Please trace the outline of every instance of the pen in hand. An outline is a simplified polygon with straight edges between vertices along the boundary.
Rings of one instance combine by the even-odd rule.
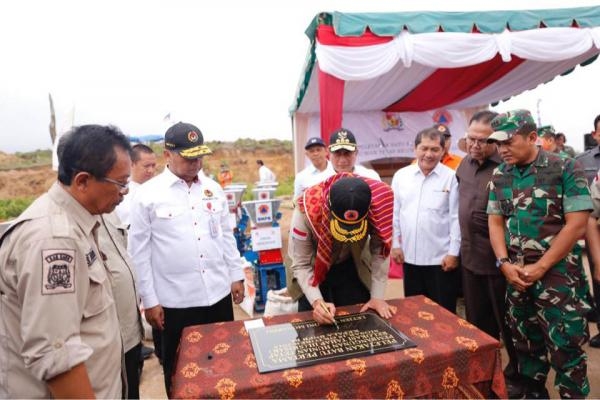
[[[324,302],[319,302],[321,306],[327,314],[329,316],[333,319],[333,323],[335,326],[338,331],[339,329],[339,327],[337,321],[336,321],[334,316],[333,316],[328,308],[325,304]]]

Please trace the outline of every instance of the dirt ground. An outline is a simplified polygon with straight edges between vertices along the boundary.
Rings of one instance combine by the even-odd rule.
[[[277,149],[271,150],[240,150],[226,147],[215,151],[212,155],[204,157],[204,173],[209,174],[218,174],[221,162],[228,164],[232,173],[234,182],[255,183],[258,179],[258,166],[255,160],[262,159],[266,166],[273,170],[279,182],[284,182],[294,177],[293,157],[291,151],[285,151]],[[56,172],[52,170],[50,165],[31,168],[25,168],[9,170],[0,170],[0,199],[11,199],[25,197],[37,197],[45,192],[56,180]],[[12,163],[17,164],[19,160],[17,156],[0,152],[0,166],[6,166]],[[159,172],[164,168],[164,162],[162,154],[158,154]]]

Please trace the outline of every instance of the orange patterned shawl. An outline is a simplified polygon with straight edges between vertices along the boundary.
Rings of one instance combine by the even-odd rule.
[[[382,242],[382,256],[386,257],[390,254],[392,231],[393,207],[393,192],[389,185],[383,182],[346,172],[337,174],[318,184],[306,189],[298,199],[299,210],[306,215],[317,242],[317,250],[315,259],[314,270],[313,286],[319,285],[324,279],[331,265],[331,257],[333,240],[330,230],[330,216],[328,200],[329,191],[333,183],[344,177],[357,177],[364,180],[370,187],[372,194],[372,199],[368,214],[369,230],[370,234],[378,236]]]

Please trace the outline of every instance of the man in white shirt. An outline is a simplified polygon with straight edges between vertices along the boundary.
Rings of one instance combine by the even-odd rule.
[[[132,146],[131,157],[131,175],[129,183],[129,191],[120,205],[115,210],[120,220],[126,227],[130,225],[130,220],[129,216],[130,212],[131,200],[134,196],[139,186],[150,179],[155,175],[157,163],[156,156],[151,148],[143,144],[137,144]]]
[[[179,122],[168,129],[165,135],[165,147],[164,156],[168,164],[163,172],[141,186],[132,202],[129,242],[129,251],[136,267],[140,293],[148,322],[153,326],[162,330],[162,343],[163,367],[166,390],[170,394],[171,378],[175,365],[175,357],[182,330],[187,326],[233,320],[232,298],[237,305],[243,300],[244,294],[243,282],[244,276],[242,263],[229,222],[229,211],[225,194],[218,183],[198,173],[202,167],[202,156],[212,153],[203,143],[203,136],[199,129],[191,124]]]
[[[263,161],[261,160],[257,160],[256,162],[259,167],[259,179],[258,183],[269,183],[276,182],[276,177],[274,173],[267,167],[265,166]]]
[[[358,146],[354,135],[349,129],[341,128],[332,133],[330,137],[329,150],[331,157],[331,163],[336,173],[345,172],[350,172],[365,177],[378,180],[382,180],[381,179],[377,172],[373,170],[356,163],[358,155]]]
[[[397,263],[403,263],[405,296],[424,295],[432,299],[451,312],[455,312],[459,283],[458,257],[460,248],[460,231],[458,217],[458,186],[454,171],[450,168],[440,163],[444,147],[444,137],[436,128],[428,128],[418,133],[415,140],[416,163],[403,168],[396,172],[393,178],[392,187],[394,194],[393,226],[394,230],[391,255]]]
[[[335,172],[331,163],[327,158],[328,154],[325,144],[321,138],[317,137],[313,137],[307,140],[305,147],[305,155],[310,159],[311,164],[297,174],[294,183],[294,199],[301,195],[304,190],[309,187],[321,182],[331,176],[335,174]]]

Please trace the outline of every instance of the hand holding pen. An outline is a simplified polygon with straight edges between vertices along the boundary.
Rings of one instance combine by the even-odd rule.
[[[335,311],[335,306],[331,303],[325,303],[321,298],[313,303],[313,319],[320,324],[333,324],[339,329],[337,322],[334,317],[334,312],[329,308],[332,307]]]

